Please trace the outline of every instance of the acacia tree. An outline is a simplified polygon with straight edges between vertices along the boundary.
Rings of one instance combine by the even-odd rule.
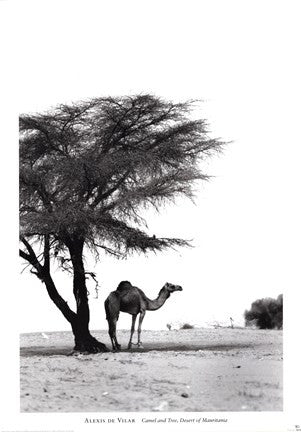
[[[84,262],[84,252],[89,250],[95,252],[102,250],[114,256],[126,256],[132,252],[160,251],[168,247],[185,246],[189,242],[176,238],[157,238],[148,234],[146,223],[140,211],[154,206],[157,210],[163,202],[172,201],[179,196],[193,197],[192,186],[196,180],[204,180],[208,178],[200,169],[198,161],[221,149],[222,141],[208,138],[205,120],[192,120],[188,117],[193,102],[179,103],[169,102],[150,95],[139,95],[134,97],[97,98],[69,105],[60,105],[46,113],[20,116],[20,255],[31,267],[31,271],[44,283],[50,298],[70,324],[75,338],[75,350],[81,351],[98,352],[106,350],[105,345],[96,340],[89,332],[89,309],[86,282],[87,273]],[[69,264],[73,277],[73,291],[76,302],[76,311],[72,310],[59,293],[52,277],[51,269],[55,259],[62,266]]]

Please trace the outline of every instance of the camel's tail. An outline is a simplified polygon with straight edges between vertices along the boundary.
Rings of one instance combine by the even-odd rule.
[[[120,295],[118,291],[112,291],[107,298],[104,303],[106,315],[106,318],[108,321],[112,319],[118,319],[119,315],[120,307]]]

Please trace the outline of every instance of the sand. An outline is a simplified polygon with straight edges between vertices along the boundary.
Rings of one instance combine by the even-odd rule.
[[[129,331],[118,330],[118,337],[122,347],[122,352],[111,352],[93,355],[68,356],[73,346],[72,332],[34,333],[21,335],[20,381],[21,412],[90,412],[185,411],[189,412],[216,411],[281,411],[283,407],[283,393],[282,382],[283,368],[282,345],[282,331],[272,330],[218,328],[216,329],[203,329],[155,331],[142,330],[143,349],[126,350]],[[96,331],[92,334],[110,347],[109,338],[106,331]]]

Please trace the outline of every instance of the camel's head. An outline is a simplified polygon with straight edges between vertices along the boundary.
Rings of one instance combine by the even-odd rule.
[[[165,289],[170,293],[177,291],[181,291],[183,290],[181,286],[172,284],[167,282],[164,286]]]

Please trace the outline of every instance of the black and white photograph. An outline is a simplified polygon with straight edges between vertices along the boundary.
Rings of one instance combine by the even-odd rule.
[[[111,0],[28,0],[18,1],[0,0],[2,157],[1,189],[4,238],[1,249],[3,292],[1,323],[4,335],[1,363],[1,431],[74,432],[85,430],[154,430],[236,431],[265,432],[301,431],[298,397],[300,385],[298,338],[300,307],[300,158],[299,118],[300,110],[300,66],[298,56],[300,29],[297,1],[179,0]]]

